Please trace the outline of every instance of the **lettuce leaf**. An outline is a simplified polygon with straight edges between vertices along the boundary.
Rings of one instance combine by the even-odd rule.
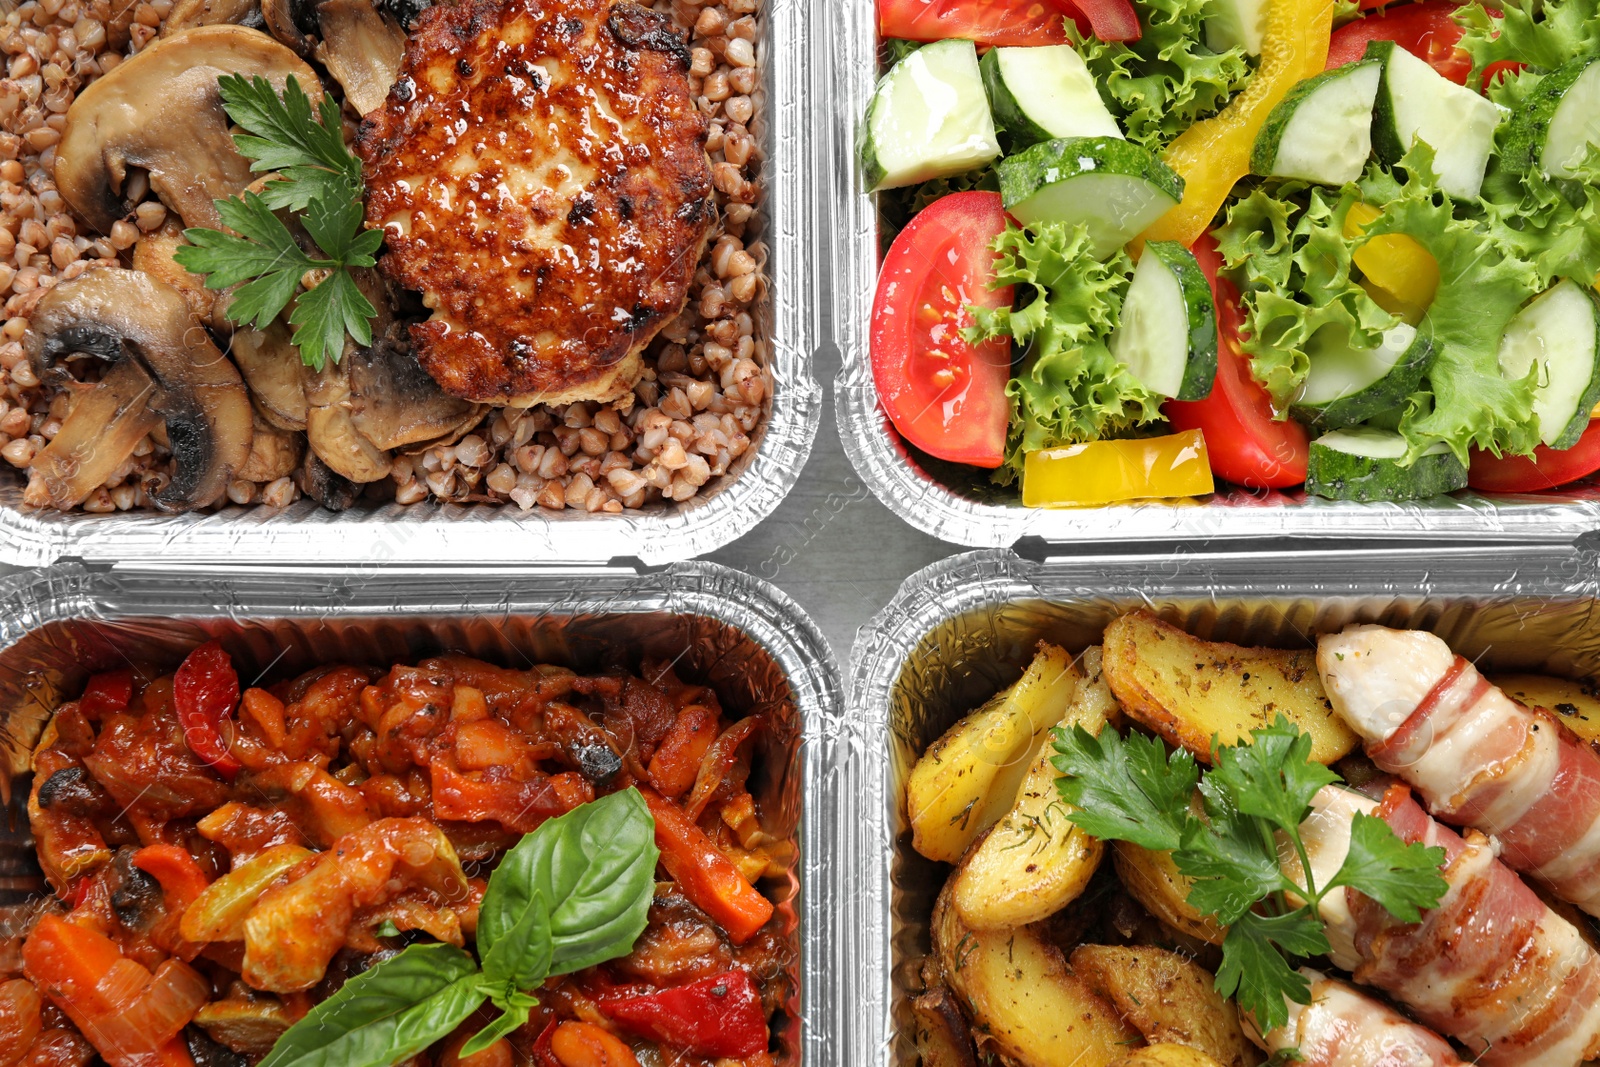
[[[995,472],[995,480],[1006,485],[1020,475],[1027,451],[1104,438],[1159,418],[1161,397],[1149,391],[1111,354],[1106,342],[1118,321],[1131,273],[1131,260],[1121,251],[1104,263],[1094,258],[1086,227],[1043,222],[1034,234],[1011,226],[996,240],[998,283],[1016,285],[1021,306],[988,311],[973,308],[976,324],[967,334],[972,341],[1008,335],[1029,351],[1019,371],[1006,388],[1012,406],[1005,465]]]
[[[1413,460],[1435,442],[1445,442],[1461,462],[1466,462],[1468,444],[1495,452],[1529,453],[1538,442],[1532,411],[1533,374],[1517,382],[1501,377],[1498,356],[1499,341],[1510,320],[1533,293],[1541,289],[1537,268],[1501,239],[1494,227],[1454,216],[1450,199],[1438,194],[1433,180],[1432,151],[1420,141],[1401,162],[1407,180],[1395,190],[1392,178],[1383,177],[1386,200],[1369,190],[1368,201],[1382,204],[1382,215],[1365,229],[1368,237],[1388,233],[1407,234],[1433,255],[1440,265],[1440,285],[1420,329],[1431,337],[1437,350],[1427,378],[1428,392],[1413,395],[1399,426]]]
[[[1068,35],[1087,65],[1104,100],[1125,131],[1126,139],[1156,151],[1199,119],[1215,114],[1248,79],[1252,71],[1242,48],[1215,53],[1202,40],[1206,0],[1143,0],[1136,6],[1144,33],[1139,41],[1127,43],[1104,42],[1080,35],[1070,19],[1066,22]]]
[[[1455,13],[1456,20],[1466,28],[1459,45],[1472,57],[1473,67],[1467,85],[1480,86],[1483,71],[1495,62],[1519,62],[1538,72],[1549,72],[1574,57],[1600,52],[1600,0],[1502,0],[1502,16],[1496,17],[1480,3],[1466,4]]]
[[[1400,320],[1377,305],[1352,276],[1352,252],[1361,242],[1343,237],[1346,214],[1363,197],[1354,184],[1336,193],[1297,182],[1263,184],[1230,208],[1227,221],[1216,233],[1227,271],[1240,287],[1245,338],[1240,347],[1252,357],[1252,373],[1268,390],[1280,411],[1288,404],[1309,370],[1308,341],[1322,327],[1339,326],[1354,346],[1378,347],[1384,332]]]

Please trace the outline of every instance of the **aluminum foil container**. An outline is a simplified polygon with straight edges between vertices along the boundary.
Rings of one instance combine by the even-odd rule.
[[[1086,556],[1031,563],[1008,551],[982,550],[951,557],[908,578],[897,596],[859,635],[851,661],[850,754],[837,773],[858,814],[840,822],[837,862],[851,871],[841,921],[852,940],[840,1024],[846,1064],[914,1065],[908,1015],[918,959],[928,951],[928,920],[948,869],[913,852],[903,799],[905,777],[921,752],[956,720],[1017,679],[1043,638],[1076,653],[1099,641],[1104,625],[1126,610],[1144,606],[1205,639],[1305,648],[1316,635],[1358,620],[1431,630],[1487,669],[1542,671],[1575,678],[1600,676],[1600,555],[1564,546],[1536,545],[1513,552],[1482,547],[1396,548],[1304,553],[1278,551],[1132,556]]]
[[[79,692],[89,673],[135,661],[176,665],[188,650],[215,637],[230,651],[245,685],[289,677],[321,663],[342,661],[383,665],[455,650],[515,668],[550,662],[583,670],[598,669],[617,651],[635,668],[641,655],[674,659],[680,673],[714,687],[725,707],[736,714],[762,706],[774,724],[759,740],[750,786],[774,832],[798,840],[799,858],[786,884],[769,885],[799,953],[789,1019],[778,1035],[784,1063],[826,1063],[831,1030],[829,983],[840,929],[826,907],[836,869],[827,847],[836,823],[829,782],[841,705],[837,668],[822,633],[790,598],[758,579],[719,565],[691,561],[643,575],[618,568],[457,570],[390,568],[376,576],[351,570],[274,568],[207,570],[148,567],[89,568],[72,564],[0,581],[0,781],[11,786],[9,827],[0,823],[0,903],[45,889],[31,850],[24,807],[27,758],[52,708]]]
[[[24,479],[8,471],[0,476],[0,563],[38,567],[62,559],[328,563],[594,561],[633,557],[650,566],[699,556],[740,537],[778,506],[804,467],[822,410],[822,387],[814,372],[817,277],[813,214],[816,191],[813,117],[804,102],[821,97],[811,83],[824,75],[812,61],[819,35],[799,0],[765,0],[763,41],[758,42],[759,122],[751,126],[764,161],[758,235],[769,247],[767,292],[758,307],[758,332],[768,339],[768,410],[749,451],[709,490],[685,503],[662,503],[620,514],[591,514],[573,510],[521,512],[515,505],[361,505],[335,515],[306,498],[285,509],[230,506],[206,513],[169,515],[152,510],[103,514],[32,509],[22,504]]]
[[[1494,496],[1464,492],[1424,502],[1364,504],[1308,497],[1303,491],[1255,493],[1232,487],[1199,501],[1162,502],[1052,510],[1023,508],[1017,491],[990,485],[987,472],[934,459],[908,448],[879,406],[870,363],[869,328],[881,250],[876,198],[867,192],[855,157],[855,136],[878,76],[875,5],[859,0],[833,4],[833,117],[828,162],[831,172],[834,250],[830,329],[843,364],[833,386],[839,435],[859,476],[884,504],[917,529],[952,543],[977,547],[1004,547],[1028,537],[1065,542],[1114,542],[1289,537],[1439,539],[1569,540],[1600,526],[1600,481],[1546,495]]]

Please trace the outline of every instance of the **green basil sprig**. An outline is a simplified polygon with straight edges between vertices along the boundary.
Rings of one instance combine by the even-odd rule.
[[[447,944],[416,944],[350,980],[281,1036],[259,1067],[382,1067],[409,1058],[452,1031],[488,1001],[502,1013],[464,1045],[462,1057],[481,1051],[525,1023],[538,1000],[532,993],[549,976],[567,973],[628,953],[646,924],[658,856],[652,816],[637,790],[629,789],[599,799],[543,824],[507,853],[491,877],[480,910],[477,940],[482,966],[468,952]]]

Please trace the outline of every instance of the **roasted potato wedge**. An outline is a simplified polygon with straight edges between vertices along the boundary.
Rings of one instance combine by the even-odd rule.
[[[1039,921],[1066,906],[1081,893],[1103,858],[1103,843],[1067,821],[1071,809],[1056,788],[1057,771],[1052,764],[1053,748],[1048,736],[1036,755],[1010,811],[964,856],[952,880],[952,899],[964,925],[977,930],[1008,929]],[[1093,646],[1079,661],[1084,677],[1058,725],[1065,728],[1077,725],[1096,735],[1119,709],[1101,675],[1101,649]]]
[[[914,1041],[922,1067],[978,1067],[971,1032],[954,994],[942,983],[931,986],[912,1001],[912,1013],[915,1024]]]
[[[1000,820],[1011,808],[1036,753],[1053,726],[1061,719],[1078,689],[1082,674],[1064,650],[1044,643],[1021,679],[983,708],[955,724],[928,749],[912,769],[907,782],[907,811],[913,834],[913,848],[931,860],[957,863],[977,836]]]
[[[1201,1051],[1188,1046],[1172,1043],[1162,1043],[1147,1046],[1135,1050],[1116,1063],[1114,1067],[1220,1067],[1216,1060]]]
[[[1170,853],[1153,851],[1131,843],[1118,841],[1113,844],[1113,860],[1117,874],[1128,893],[1158,919],[1179,932],[1214,945],[1221,945],[1226,930],[1216,923],[1215,917],[1203,913],[1187,902],[1194,881],[1179,871]]]
[[[1081,945],[1071,954],[1071,969],[1107,1001],[1152,1044],[1171,1043],[1195,1047],[1224,1067],[1253,1067],[1263,1056],[1242,1032],[1236,1006],[1215,991],[1211,974],[1187,957],[1157,947]]]
[[[1593,682],[1583,682],[1549,676],[1529,674],[1490,676],[1489,680],[1512,698],[1530,707],[1542,707],[1551,712],[1556,719],[1590,744],[1600,744],[1600,691]]]
[[[1284,650],[1246,647],[1198,639],[1140,609],[1117,618],[1104,631],[1104,675],[1125,712],[1173,744],[1183,746],[1209,762],[1213,737],[1223,746],[1237,743],[1253,729],[1270,724],[1280,713],[1313,736],[1312,758],[1328,764],[1352,751],[1358,738],[1335,714],[1325,695],[1312,650]]]
[[[986,932],[968,930],[959,919],[947,884],[935,908],[931,929],[932,943],[948,984],[966,1006],[979,1047],[1019,1067],[1108,1067],[1140,1036],[1108,1003],[1092,991],[1084,979],[1070,972],[1060,951],[1026,927],[1008,931]]]

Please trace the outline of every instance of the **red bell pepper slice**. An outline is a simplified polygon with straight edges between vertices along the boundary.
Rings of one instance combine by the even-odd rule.
[[[120,713],[126,710],[133,696],[133,672],[127,668],[93,675],[89,680],[79,701],[80,712],[91,722],[101,721],[107,716]]]
[[[178,668],[173,683],[174,703],[187,746],[200,758],[229,780],[242,768],[240,762],[229,752],[224,727],[232,727],[232,715],[240,699],[239,680],[228,655],[215,640],[193,650]]]
[[[772,917],[773,905],[753,887],[701,829],[679,808],[649,787],[639,786],[654,819],[656,843],[660,851],[660,862],[693,903],[723,927],[736,944],[743,944]]]
[[[743,1058],[766,1050],[769,1040],[767,1021],[758,990],[745,972],[737,969],[664,990],[636,991],[624,986],[619,992],[598,998],[599,1007],[611,1018],[640,1034],[701,1056]]]

